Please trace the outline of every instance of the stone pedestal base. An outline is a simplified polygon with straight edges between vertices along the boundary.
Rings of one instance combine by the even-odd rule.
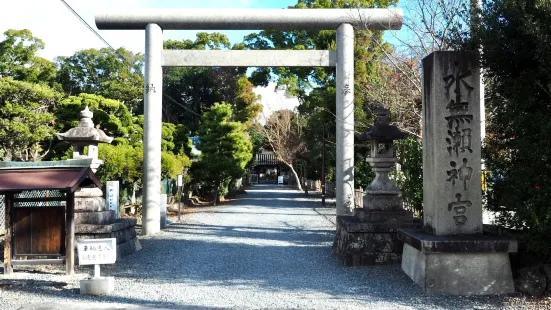
[[[81,239],[115,238],[116,238],[117,248],[117,260],[125,256],[130,255],[142,249],[135,230],[136,219],[124,218],[122,219],[117,219],[114,223],[105,225],[81,224],[76,225],[75,234],[75,238],[77,241]]]
[[[460,295],[479,295],[506,294],[514,292],[514,285],[509,257],[509,253],[517,251],[517,241],[511,239],[478,235],[448,236],[435,236],[418,229],[399,229],[398,237],[404,244],[402,259],[402,270],[421,287],[424,293],[431,294]]]
[[[80,281],[80,295],[105,295],[110,293],[114,291],[114,277],[98,277],[96,278],[85,279]]]
[[[337,233],[333,251],[345,266],[376,265],[398,263],[400,262],[403,245],[402,241],[398,240],[396,233],[399,228],[414,228],[413,218],[411,212],[405,211],[371,211],[363,209],[358,209],[355,216],[343,216],[337,218]]]

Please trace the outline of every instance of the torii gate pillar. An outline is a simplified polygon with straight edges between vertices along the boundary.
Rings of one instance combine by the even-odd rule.
[[[341,24],[337,30],[337,39],[336,92],[336,196],[337,216],[353,215],[354,201],[354,92],[354,32],[353,27],[349,24]]]
[[[162,118],[162,68],[163,32],[159,25],[155,24],[150,24],[146,25],[145,46],[144,94],[144,164],[144,178],[143,182],[144,186],[142,208],[142,235],[149,235],[157,233],[160,229],[160,206],[161,174],[161,164]]]

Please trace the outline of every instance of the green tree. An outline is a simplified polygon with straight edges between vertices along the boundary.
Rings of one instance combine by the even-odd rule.
[[[20,30],[9,29],[4,33],[5,39],[0,42],[0,77],[11,77],[15,79],[35,83],[45,83],[52,86],[56,73],[55,65],[49,61],[36,55],[39,50],[43,49],[45,45],[43,41],[33,35],[28,29]]]
[[[163,178],[176,179],[177,175],[182,173],[183,169],[191,166],[191,161],[187,155],[183,154],[176,154],[176,155],[171,152],[162,152],[161,157],[161,174]]]
[[[56,58],[55,62],[58,69],[57,76],[57,80],[67,95],[78,95],[82,93],[94,94],[122,102],[137,115],[143,108],[143,72],[144,60],[143,55],[134,53],[123,48],[120,48],[115,51],[107,48],[101,49],[88,49],[76,52],[73,56]]]
[[[498,0],[484,2],[482,13],[482,26],[476,37],[483,47],[482,64],[485,70],[487,122],[487,133],[484,149],[485,164],[490,172],[489,185],[487,196],[489,210],[498,211],[498,220],[500,224],[524,230],[529,249],[548,255],[551,251],[549,236],[551,232],[551,164],[550,166],[551,142],[550,136],[551,124],[545,117],[551,114],[551,36],[551,2],[543,0]]]
[[[53,125],[55,118],[53,112],[55,105],[61,99],[61,94],[47,86],[20,81],[16,81],[11,78],[0,78],[0,152],[4,160],[8,161],[12,160],[27,161],[38,161],[48,153],[55,130]]]
[[[220,190],[222,183],[229,183],[230,178],[238,178],[245,174],[245,167],[252,157],[252,144],[246,137],[244,133],[244,125],[239,122],[232,121],[232,112],[231,105],[223,103],[215,103],[203,116],[202,123],[199,129],[200,144],[196,147],[202,152],[199,158],[200,163],[197,175],[201,175],[201,179],[211,183],[213,185],[215,198],[214,203],[220,202]]]

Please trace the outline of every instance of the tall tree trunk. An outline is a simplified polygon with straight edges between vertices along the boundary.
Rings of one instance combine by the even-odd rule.
[[[293,167],[292,164],[285,163],[290,169],[295,179],[295,182],[298,190],[301,191],[302,191],[301,181],[300,180],[297,173]]]
[[[214,205],[216,206],[220,201],[220,180],[218,177],[215,182],[215,194]]]

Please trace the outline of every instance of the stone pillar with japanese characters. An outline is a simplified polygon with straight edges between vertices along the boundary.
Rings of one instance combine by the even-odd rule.
[[[424,206],[424,228],[427,232],[438,235],[482,234],[481,150],[480,119],[480,78],[476,52],[435,52],[423,59],[424,82],[423,95],[423,172]]]
[[[512,238],[483,232],[482,217],[481,160],[480,78],[476,52],[451,51],[433,53],[423,59],[423,207],[424,229],[398,229],[397,238],[404,243],[401,266],[403,271],[428,294],[467,295],[507,294],[515,292],[509,254],[518,251],[518,241]]]

